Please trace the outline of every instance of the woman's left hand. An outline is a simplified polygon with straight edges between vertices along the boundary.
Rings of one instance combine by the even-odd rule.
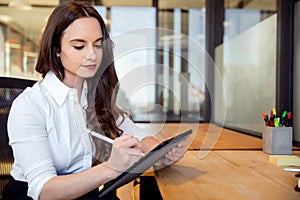
[[[168,152],[163,159],[159,160],[161,161],[159,162],[165,166],[168,166],[173,164],[174,163],[178,162],[184,155],[184,154],[187,150],[187,141],[184,141],[180,143],[175,147]]]

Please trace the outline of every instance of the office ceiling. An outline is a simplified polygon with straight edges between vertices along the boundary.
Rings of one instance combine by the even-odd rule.
[[[276,7],[276,0],[225,0],[225,7],[233,7],[231,8],[242,6],[246,8],[258,8],[266,10],[274,10]],[[199,7],[203,7],[205,4],[205,0],[158,0],[159,6],[161,8],[182,8],[186,7],[188,8]],[[109,7],[112,6],[151,6],[153,1],[154,0],[89,0],[93,3],[105,5]],[[0,5],[8,5],[11,1],[24,2],[34,6],[42,7],[43,6],[55,6],[59,4],[60,0],[0,0]]]
[[[59,0],[0,0],[0,23],[4,23],[7,24],[28,36],[30,38],[38,38],[42,31],[48,17],[54,7],[59,4]],[[225,7],[234,8],[240,7],[252,9],[272,10],[275,11],[276,9],[276,0],[225,0]],[[159,8],[164,9],[180,8],[184,9],[193,8],[201,8],[205,7],[205,0],[158,0],[158,4]],[[153,0],[91,0],[89,1],[96,4],[100,3],[108,7],[115,6],[152,6]],[[12,2],[19,4],[23,6],[17,6],[13,7],[7,6]]]
[[[11,2],[18,2],[18,3],[22,2],[35,6],[55,6],[59,4],[59,0],[0,0],[0,5],[5,5],[3,6],[7,5],[6,6]]]

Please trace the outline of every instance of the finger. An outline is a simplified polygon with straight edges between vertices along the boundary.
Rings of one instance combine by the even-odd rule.
[[[132,138],[134,137],[130,138],[127,138],[129,139],[120,142],[118,146],[121,148],[127,153],[131,155],[136,155],[141,156],[141,146],[142,146],[140,141],[136,138]]]
[[[177,157],[182,155],[186,152],[182,151],[177,151],[173,152],[169,152],[165,155],[168,157]]]
[[[166,154],[165,157],[171,160],[176,161],[177,161],[183,157],[185,152],[186,152],[186,149],[183,149],[175,148],[173,149]]]
[[[176,154],[179,153],[180,154],[186,152],[187,150],[186,146],[177,146],[173,148],[166,154],[174,154],[172,153]]]
[[[125,150],[127,154],[128,153],[129,155],[133,155],[136,156],[140,158],[142,157],[141,152],[141,150],[139,149],[134,148],[130,148]]]
[[[176,161],[182,158],[184,154],[182,153],[178,153],[174,154],[167,154],[165,157],[170,160]]]
[[[182,148],[186,148],[188,144],[189,143],[185,140],[181,142],[177,145],[177,147]]]
[[[125,133],[127,134],[124,134],[114,140],[120,141],[123,141],[133,137],[134,136],[130,133]]]
[[[120,146],[123,148],[136,148],[140,149],[141,147],[142,146],[140,141],[136,138],[132,138],[134,137],[130,138],[127,138],[129,139],[120,142]]]
[[[166,158],[165,158],[160,161],[166,166],[168,166],[174,163],[173,161]]]

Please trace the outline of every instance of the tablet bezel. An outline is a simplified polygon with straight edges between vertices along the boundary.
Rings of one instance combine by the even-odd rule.
[[[111,191],[115,190],[120,187],[134,180],[142,174],[165,156],[166,153],[176,146],[182,141],[192,134],[192,129],[189,130],[184,132],[162,142],[147,154],[121,174],[116,178],[106,183],[103,188],[99,191],[98,195],[100,198],[102,197]]]

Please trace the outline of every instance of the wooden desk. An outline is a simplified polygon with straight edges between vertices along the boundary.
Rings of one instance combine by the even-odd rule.
[[[156,178],[162,196],[164,200],[176,200],[187,199],[191,200],[206,199],[215,199],[230,200],[234,199],[265,200],[265,199],[280,200],[286,199],[293,200],[300,200],[300,193],[293,191],[297,181],[293,173],[283,172],[281,167],[276,166],[268,162],[268,155],[260,151],[212,151],[203,159],[198,159],[199,151],[188,151],[183,159],[177,164],[163,169],[156,172]]]
[[[193,128],[193,134],[191,139],[193,140],[189,148],[191,150],[196,150],[203,149],[207,148],[208,145],[202,146],[206,138],[206,143],[212,144],[216,143],[210,147],[216,149],[258,149],[258,150],[262,149],[262,142],[261,138],[256,137],[244,134],[231,130],[219,127],[213,124],[205,123],[196,123],[198,124],[190,123],[168,123],[164,124],[154,123],[148,124],[144,124],[137,124],[142,128],[147,128],[151,132],[158,133],[154,136],[156,136],[158,140],[162,141],[182,132]]]
[[[262,152],[262,139],[230,130],[222,128],[212,124],[201,123],[197,125],[193,124],[182,124],[171,123],[167,124],[151,124],[151,129],[161,133],[156,135],[159,140],[164,140],[177,133],[193,128],[195,134],[188,151],[180,162],[170,167],[160,170],[155,173],[156,179],[161,193],[164,200],[179,200],[183,199],[196,200],[200,199],[205,200],[209,199],[216,200],[220,199],[224,200],[229,199],[245,199],[254,200],[267,199],[278,200],[287,199],[291,200],[295,199],[300,200],[300,192],[295,192],[294,188],[297,184],[297,179],[294,173],[284,172],[282,168],[269,163],[269,155]],[[119,197],[123,200],[137,199],[138,196],[131,183],[118,190]],[[209,150],[202,146],[205,139],[214,143]],[[206,156],[202,159],[199,159],[199,152],[204,152]],[[300,154],[299,147],[293,147],[295,154]],[[149,127],[149,124],[138,124],[142,127]]]

